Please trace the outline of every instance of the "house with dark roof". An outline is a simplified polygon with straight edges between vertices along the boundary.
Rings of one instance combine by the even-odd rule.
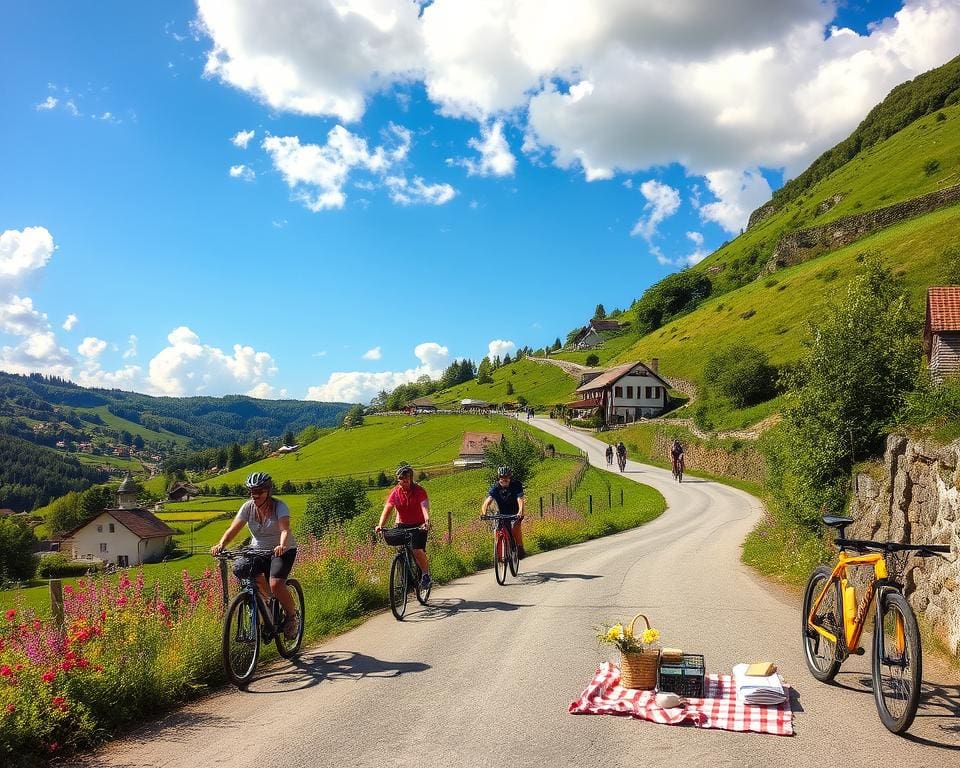
[[[465,467],[473,467],[482,466],[486,449],[493,445],[499,445],[503,439],[503,434],[499,432],[465,432],[462,439],[459,455],[454,461],[454,466]]]
[[[136,484],[129,473],[118,490],[118,508],[104,510],[90,521],[65,534],[60,543],[60,550],[70,554],[73,559],[96,559],[122,567],[136,566],[148,562],[158,561],[176,532],[152,513],[145,509],[136,506],[137,490]]]
[[[669,383],[658,374],[658,361],[654,360],[648,365],[639,361],[628,363],[605,370],[598,375],[592,374],[574,391],[579,399],[567,405],[567,413],[574,418],[590,418],[601,408],[606,424],[628,423],[659,415],[667,408]]]
[[[928,287],[926,316],[923,340],[931,378],[939,384],[946,376],[960,376],[960,286]]]
[[[176,481],[167,492],[167,497],[168,501],[177,502],[185,501],[200,495],[200,489],[188,482]]]
[[[573,341],[575,349],[585,349],[592,348],[600,344],[606,338],[602,332],[618,331],[621,326],[619,322],[615,320],[599,319],[592,319],[587,325],[582,328]]]
[[[434,413],[438,410],[434,401],[428,397],[420,397],[409,402],[406,407],[407,413],[412,414]]]

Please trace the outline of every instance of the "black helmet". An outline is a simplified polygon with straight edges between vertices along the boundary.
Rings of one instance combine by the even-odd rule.
[[[503,465],[498,468],[498,477],[508,477],[512,476],[512,468],[508,465]]]
[[[269,474],[262,472],[254,472],[247,477],[245,481],[245,486],[249,489],[264,487],[272,487],[272,479]]]
[[[412,476],[413,474],[413,469],[410,465],[403,461],[397,468],[395,474],[398,480],[404,476],[408,474]]]

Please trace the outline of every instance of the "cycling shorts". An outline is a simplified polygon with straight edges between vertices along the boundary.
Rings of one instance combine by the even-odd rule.
[[[252,575],[269,575],[270,578],[285,579],[290,575],[297,553],[296,547],[285,551],[283,555],[278,557],[274,555],[268,558],[266,556],[255,558],[252,570]]]

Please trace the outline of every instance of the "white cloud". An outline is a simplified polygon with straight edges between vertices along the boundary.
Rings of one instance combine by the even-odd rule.
[[[704,240],[702,233],[694,231],[688,231],[685,236],[694,244],[694,250],[690,253],[675,258],[671,258],[663,254],[662,250],[655,246],[651,246],[650,251],[660,264],[678,267],[684,267],[691,266],[700,262],[709,255],[709,251],[703,248]]]
[[[510,353],[516,349],[516,344],[512,341],[508,340],[496,339],[490,341],[488,344],[488,354],[487,356],[491,361],[498,356],[502,358],[508,353]]]
[[[65,109],[74,117],[81,117],[82,115],[73,99],[68,99],[64,104]]]
[[[490,176],[509,176],[514,174],[516,163],[516,158],[512,153],[503,131],[503,120],[498,120],[487,126],[481,127],[481,135],[479,139],[470,139],[467,144],[481,154],[479,160],[468,158],[463,159],[457,162],[466,168],[469,175]]]
[[[69,314],[64,321],[62,325],[63,329],[69,332],[77,325],[78,319],[75,314]]]
[[[390,176],[385,179],[385,183],[389,191],[390,198],[395,202],[402,205],[424,204],[443,205],[452,200],[456,194],[456,190],[448,183],[427,184],[421,177],[415,177],[411,182],[402,176]]]
[[[255,130],[244,131],[240,130],[231,138],[231,142],[238,148],[246,149],[250,141],[255,135]]]
[[[640,185],[640,192],[647,201],[643,211],[649,212],[647,216],[639,218],[631,232],[632,236],[641,235],[649,242],[656,233],[657,228],[661,222],[673,215],[680,209],[680,199],[679,192],[672,187],[652,179],[644,182]]]
[[[127,348],[122,355],[123,359],[128,359],[136,357],[138,353],[138,337],[132,334],[128,336]]]
[[[49,231],[43,227],[27,227],[21,231],[15,230],[7,230],[0,234],[0,290],[7,286],[16,286],[27,273],[41,269],[47,264],[56,247]]]
[[[95,361],[108,346],[108,342],[95,337],[85,337],[81,344],[78,346],[77,350],[80,355],[90,361]]]
[[[362,359],[375,361],[376,360],[380,360],[382,356],[381,347],[377,346],[369,350],[362,355]]]
[[[341,402],[368,402],[382,390],[391,390],[402,384],[413,382],[423,376],[436,379],[450,363],[448,348],[435,342],[424,342],[415,347],[414,354],[420,362],[419,366],[403,371],[361,372],[332,372],[325,384],[309,387],[306,399],[311,400]]]
[[[173,330],[168,336],[169,346],[160,351],[149,363],[148,385],[157,393],[171,396],[202,395],[219,395],[253,388],[275,375],[278,369],[269,353],[256,351],[251,347],[238,344],[233,345],[233,353],[229,354],[218,348],[201,343],[199,336],[185,325]]]
[[[55,108],[58,103],[58,98],[48,95],[46,99],[42,102],[35,105],[36,110],[40,111],[43,110],[51,110]]]
[[[744,227],[751,212],[771,198],[772,190],[767,181],[757,169],[748,170],[740,173],[728,170],[707,172],[706,177],[707,185],[712,193],[719,199],[715,202],[705,204],[700,207],[700,218],[705,221],[714,221],[730,233],[736,233]]]
[[[256,173],[246,165],[241,164],[232,166],[229,168],[229,175],[233,178],[237,178],[247,182],[254,181]]]

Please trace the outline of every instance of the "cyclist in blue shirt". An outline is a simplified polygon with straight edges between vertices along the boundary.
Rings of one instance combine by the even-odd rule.
[[[512,470],[510,466],[500,466],[498,470],[498,480],[490,489],[488,495],[482,504],[481,514],[486,514],[492,504],[496,502],[499,513],[503,515],[518,515],[517,520],[512,524],[511,531],[521,559],[525,557],[522,535],[521,524],[525,504],[524,491],[522,484],[512,478]]]

